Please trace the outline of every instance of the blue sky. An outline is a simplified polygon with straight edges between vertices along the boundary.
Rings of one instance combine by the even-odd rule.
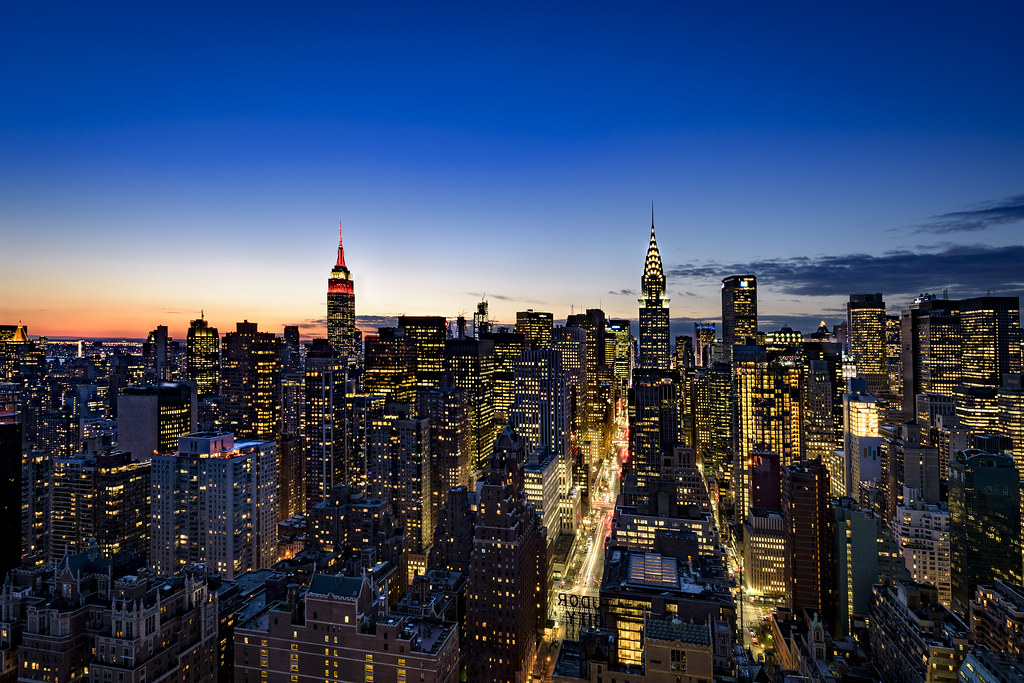
[[[839,321],[844,291],[882,290],[894,311],[919,290],[949,287],[951,296],[1021,290],[1020,246],[1024,200],[1024,46],[1018,36],[1024,13],[1017,3],[856,3],[581,3],[307,4],[160,5],[101,3],[38,6],[10,3],[0,11],[0,225],[5,247],[0,318],[25,320],[34,334],[141,334],[163,322],[178,336],[201,308],[222,329],[245,317],[272,329],[295,322],[318,334],[339,220],[343,220],[359,315],[459,314],[486,292],[494,315],[506,321],[528,306],[564,317],[571,308],[602,306],[611,316],[634,317],[653,200],[675,318],[714,318],[720,314],[718,281],[736,268],[762,276],[761,311],[767,321],[806,327],[810,317]]]

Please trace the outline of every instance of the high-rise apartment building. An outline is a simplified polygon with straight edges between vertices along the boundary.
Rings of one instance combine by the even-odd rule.
[[[916,489],[904,488],[903,505],[896,507],[896,514],[890,522],[891,527],[908,572],[915,582],[933,584],[937,589],[940,602],[948,609],[951,602],[950,515],[945,505],[931,505],[916,499]]]
[[[551,312],[529,310],[516,312],[515,333],[523,335],[529,349],[543,349],[550,348],[553,325],[553,316]]]
[[[307,348],[304,378],[304,406],[302,430],[305,459],[306,508],[311,507],[324,498],[334,486],[349,483],[346,468],[345,445],[345,381],[348,362],[328,340],[316,339]]]
[[[880,293],[870,294],[851,294],[847,307],[848,344],[850,353],[857,368],[857,375],[866,379],[868,391],[872,394],[888,390],[888,372],[886,362],[886,319],[885,304]]]
[[[641,284],[641,297],[639,301],[639,316],[637,368],[641,370],[668,370],[670,362],[669,337],[669,300],[666,296],[666,280],[656,240],[652,208],[651,234]]]
[[[757,288],[756,277],[752,275],[730,276],[722,280],[722,337],[724,361],[732,362],[732,348],[736,345],[752,344],[757,334]]]
[[[150,462],[133,462],[125,451],[95,452],[54,459],[51,490],[51,551],[53,559],[85,551],[91,542],[95,542],[102,553],[109,556],[122,551],[147,552],[149,543],[150,499]]]
[[[218,394],[218,390],[220,355],[220,339],[217,328],[211,327],[205,319],[201,318],[191,321],[186,340],[187,364],[187,378],[196,384],[198,399],[207,399]]]
[[[416,415],[429,421],[431,458],[431,482],[433,516],[437,519],[452,487],[468,487],[476,464],[472,460],[470,414],[467,390],[453,386],[447,386],[443,383],[440,389],[417,391]]]
[[[327,316],[328,340],[336,349],[342,357],[349,358],[357,356],[361,349],[357,348],[357,329],[355,323],[355,305],[354,282],[345,262],[341,227],[339,223],[339,239],[337,259],[329,277],[327,297],[328,305]]]
[[[472,653],[469,678],[474,681],[488,682],[525,680],[532,668],[536,655],[536,634],[543,627],[547,612],[547,595],[544,542],[537,513],[525,499],[523,466],[526,459],[521,444],[512,430],[506,426],[496,441],[491,457],[489,476],[481,487],[474,538],[466,605],[468,628],[467,641]]]
[[[1012,458],[1005,454],[991,454],[975,449],[961,451],[948,465],[952,600],[953,611],[966,615],[977,586],[993,584],[997,579],[1021,584],[1022,563],[1020,489],[1016,467]]]
[[[532,453],[537,447],[545,447],[556,456],[561,479],[565,482],[569,452],[569,426],[570,410],[567,378],[562,365],[562,354],[552,349],[540,349],[526,352],[516,365],[516,394],[509,422],[513,426],[527,453]]]
[[[221,370],[221,405],[224,428],[240,438],[258,440],[275,439],[280,432],[281,422],[281,363],[280,352],[281,340],[271,333],[258,331],[257,324],[244,321],[236,324],[236,331],[223,335]]]
[[[151,476],[151,522],[150,565],[163,575],[172,574],[191,562],[202,562],[229,581],[246,571],[270,566],[275,561],[277,512],[276,489],[276,444],[272,441],[236,441],[231,433],[204,432],[181,436],[178,453],[153,456]]]
[[[412,349],[414,386],[416,390],[438,388],[441,377],[445,370],[445,342],[447,335],[447,322],[443,316],[399,316],[398,327],[404,330]]]

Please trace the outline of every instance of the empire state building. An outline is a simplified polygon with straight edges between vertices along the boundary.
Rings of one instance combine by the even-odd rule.
[[[653,213],[652,209],[651,236],[641,283],[641,297],[639,301],[639,324],[637,370],[667,370],[669,366],[669,301],[666,297],[666,281],[656,240]]]
[[[337,261],[331,272],[328,282],[327,305],[327,326],[328,340],[339,354],[345,357],[356,356],[355,298],[354,293],[354,283],[345,262],[340,223]]]

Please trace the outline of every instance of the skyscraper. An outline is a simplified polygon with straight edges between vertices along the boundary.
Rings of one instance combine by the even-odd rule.
[[[187,334],[186,346],[187,354],[187,373],[188,379],[196,383],[198,399],[202,400],[216,395],[218,391],[219,362],[220,340],[217,328],[211,327],[203,317],[192,321]]]
[[[836,608],[833,557],[833,517],[829,502],[830,490],[827,471],[820,461],[803,461],[782,468],[782,512],[787,550],[786,576],[787,590],[791,608],[798,612],[803,608],[818,612],[825,623],[832,623]]]
[[[358,354],[357,343],[357,332],[355,324],[355,306],[354,283],[345,262],[342,240],[341,226],[339,223],[339,240],[337,261],[331,272],[328,282],[328,309],[327,316],[328,340],[342,356],[350,358]]]
[[[551,312],[529,310],[516,312],[516,318],[515,333],[523,335],[529,348],[536,349],[550,349],[553,325],[553,316]]]
[[[244,321],[236,324],[236,331],[224,335],[223,341],[221,371],[221,387],[223,423],[232,433],[242,438],[262,440],[276,438],[280,431],[281,423],[281,365],[280,350],[281,340],[271,333],[257,331],[257,324]]]
[[[668,370],[670,361],[669,342],[669,300],[666,296],[666,279],[663,271],[662,262],[656,241],[653,213],[652,209],[651,235],[641,282],[641,297],[639,301],[639,320],[637,368],[641,370]]]
[[[955,387],[960,385],[962,380],[962,337],[960,317],[960,302],[941,299],[925,294],[914,301],[912,305],[901,313],[901,362],[903,398],[903,410],[912,415],[914,411],[916,394],[929,393],[951,396]]]
[[[756,277],[751,274],[741,276],[730,276],[722,280],[722,330],[723,354],[726,362],[732,362],[732,347],[738,344],[750,344],[757,333],[757,292]]]
[[[445,368],[445,342],[447,335],[447,323],[443,316],[404,316],[399,316],[398,327],[403,330],[410,343],[413,356],[413,370],[414,386],[416,390],[437,388]],[[415,398],[411,397],[409,403]]]
[[[888,374],[886,362],[886,321],[885,304],[880,293],[872,294],[851,294],[847,307],[847,316],[849,340],[849,349],[857,368],[857,375],[866,379],[869,394],[888,390]]]
[[[997,297],[988,296],[962,300],[960,304],[960,313],[963,342],[963,384],[974,386],[1001,386],[1003,374],[1021,373],[1021,338],[1019,297]]]
[[[310,508],[325,497],[334,486],[347,484],[345,450],[345,377],[347,361],[328,340],[316,339],[308,346],[304,379],[304,417],[302,427],[305,455],[306,509]]]
[[[130,453],[132,458],[138,461],[150,459],[153,454],[172,452],[177,448],[179,437],[197,429],[196,387],[188,382],[162,382],[155,385],[132,385],[125,388],[117,398],[119,425],[117,440],[119,448]]]
[[[18,420],[18,392],[15,384],[5,384],[0,389],[0,531],[4,540],[4,547],[0,548],[0,581],[7,571],[17,567],[20,563],[20,548],[15,539],[21,537],[22,505],[22,426]]]

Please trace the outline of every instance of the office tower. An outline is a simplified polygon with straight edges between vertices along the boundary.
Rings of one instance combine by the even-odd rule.
[[[606,453],[610,444],[611,394],[611,369],[605,364],[606,326],[604,311],[598,309],[588,309],[585,313],[569,315],[566,327],[577,327],[585,330],[586,336],[585,340],[586,348],[584,370],[586,392],[584,404],[584,431],[581,445],[584,456],[584,462],[587,467],[594,465]]]
[[[304,410],[302,424],[302,433],[305,452],[305,495],[307,508],[324,498],[334,486],[348,483],[345,453],[345,382],[347,361],[328,340],[316,339],[307,348],[304,378]]]
[[[693,337],[686,335],[675,337],[674,367],[678,370],[694,367],[694,358]]]
[[[967,653],[971,634],[965,623],[941,605],[935,587],[902,581],[889,584],[875,586],[868,624],[870,641],[872,645],[872,663],[883,681],[910,681],[931,682],[959,680],[957,670]]]
[[[834,623],[836,608],[833,539],[834,524],[829,503],[830,491],[827,472],[823,464],[817,461],[803,461],[782,468],[782,510],[788,554],[786,569],[788,603],[795,612],[804,609],[818,612],[825,623]]]
[[[732,349],[735,345],[752,343],[757,334],[757,292],[756,277],[752,275],[726,277],[722,282],[722,335],[724,358],[725,362],[732,363]]]
[[[634,346],[631,331],[631,321],[624,319],[609,319],[606,335],[613,340],[608,346],[612,357],[611,362],[614,376],[620,392],[624,392],[630,384],[633,366],[633,356]]]
[[[901,359],[903,410],[909,412],[914,410],[915,395],[922,393],[951,395],[954,388],[962,383],[962,337],[960,313],[960,302],[941,299],[925,294],[915,300],[912,305],[901,313]]]
[[[879,434],[882,438],[879,450],[880,464],[878,509],[887,520],[893,517],[904,486],[914,486],[917,490],[917,495],[924,503],[935,504],[940,500],[940,454],[938,449],[924,445],[923,430],[912,422],[895,425],[879,424]]]
[[[475,524],[475,513],[470,506],[470,494],[467,486],[459,486],[446,490],[445,503],[442,507],[435,536],[435,541],[429,553],[429,568],[459,572],[469,577]]]
[[[495,418],[493,377],[495,364],[494,342],[484,339],[464,339],[445,341],[443,348],[444,370],[452,378],[454,385],[466,391],[469,408],[470,430],[470,447],[474,469],[482,469],[487,462],[497,430]]]
[[[305,380],[303,372],[292,374],[282,374],[281,385],[282,422],[281,433],[289,435],[300,435],[302,431],[303,412],[305,408],[304,403]]]
[[[388,583],[370,572],[354,577],[317,572],[305,592],[291,593],[285,601],[267,601],[260,609],[253,609],[240,618],[234,633],[235,682],[241,683],[261,681],[367,681],[442,683],[459,683],[459,624],[431,617],[390,613],[386,597]]]
[[[392,404],[385,407],[385,415],[373,421],[369,447],[368,494],[393,504],[397,523],[406,531],[404,546],[409,572],[402,585],[410,585],[412,577],[426,571],[426,556],[434,537],[435,513],[433,502],[429,420],[410,417],[408,407]]]
[[[55,559],[85,551],[91,542],[95,542],[102,553],[108,557],[122,551],[147,553],[150,512],[150,462],[132,462],[129,452],[121,451],[108,452],[82,453],[53,460],[51,524],[51,555]]]
[[[271,333],[257,331],[257,324],[244,321],[236,324],[236,331],[223,335],[221,370],[221,404],[224,428],[240,438],[256,440],[273,440],[280,433],[281,419],[281,367],[280,350],[281,340]]]
[[[586,393],[586,331],[580,328],[570,327],[557,327],[553,332],[552,348],[559,352],[568,387],[570,410],[570,446],[578,449],[582,440],[586,417],[585,411]]]
[[[523,335],[529,349],[543,349],[550,348],[553,325],[553,315],[549,312],[529,310],[516,312],[515,333]]]
[[[825,459],[836,449],[842,447],[843,431],[843,404],[842,399],[845,389],[845,384],[842,378],[842,357],[840,345],[823,342],[805,342],[800,345],[803,351],[802,421],[804,435],[802,441],[803,459]]]
[[[834,592],[836,622],[829,627],[834,638],[850,636],[853,625],[866,619],[870,610],[873,585],[893,580],[898,577],[906,578],[902,557],[889,528],[879,515],[870,510],[861,509],[852,498],[846,497],[831,502],[834,527],[834,540],[833,553],[836,583]]]
[[[409,404],[415,399],[415,362],[413,346],[404,329],[400,328],[379,328],[377,335],[368,335],[365,340],[363,387],[366,394],[383,396],[386,402]]]
[[[333,345],[342,357],[349,358],[356,357],[361,349],[357,348],[357,331],[355,321],[355,305],[354,282],[350,272],[345,263],[341,227],[339,223],[339,239],[337,259],[328,280],[327,299],[328,303],[327,314],[328,341]]]
[[[802,424],[800,398],[803,368],[799,358],[769,352],[762,346],[733,346],[733,374],[736,391],[736,446],[734,458],[733,480],[737,488],[736,514],[741,520],[749,506],[746,496],[749,485],[749,456],[753,451],[764,450],[778,453],[784,465],[796,462],[801,454],[801,430]]]
[[[707,367],[710,363],[711,346],[715,339],[716,331],[716,324],[713,322],[698,322],[694,324],[694,348],[695,364],[699,367]]]
[[[953,394],[955,409],[955,414],[961,426],[975,434],[987,434],[999,432],[1001,428],[1001,416],[999,410],[999,396],[997,387],[987,386],[965,386],[954,388]]]
[[[779,454],[768,451],[754,451],[749,454],[750,463],[749,470],[750,491],[749,496],[749,507],[773,510],[781,510],[781,464]]]
[[[732,452],[733,444],[732,415],[733,391],[731,370],[728,365],[721,363],[714,363],[707,367],[698,371],[692,384],[695,438],[698,457],[707,473],[717,475],[720,480],[728,480],[727,472],[731,472],[733,464]]]
[[[415,390],[436,388],[445,370],[445,341],[447,337],[447,324],[443,316],[399,316],[398,327],[404,330],[411,345],[413,357],[413,373]]]
[[[919,583],[929,583],[937,588],[940,602],[948,609],[951,603],[950,517],[945,504],[937,505],[924,503],[916,498],[916,489],[904,488],[903,505],[897,507],[895,516],[890,522],[894,537],[897,542],[907,570],[912,580]]]
[[[1019,297],[997,297],[988,296],[962,300],[959,304],[963,343],[963,384],[970,386],[984,386],[997,387],[1001,385],[1004,374],[1021,372],[1021,339]]]
[[[1024,479],[1024,383],[1022,379],[1023,375],[1019,373],[1010,373],[1003,376],[1003,383],[998,392],[998,400],[1000,419],[999,432],[1010,439],[1012,445],[1009,450],[1012,454],[1017,465],[1021,478]]]
[[[555,455],[544,446],[540,446],[531,453],[524,465],[524,491],[526,499],[533,507],[540,519],[542,533],[545,539],[548,556],[553,556],[555,543],[560,533],[560,506],[563,498],[559,463]],[[551,570],[551,564],[545,562],[546,577]]]
[[[370,439],[374,421],[383,416],[385,403],[385,397],[377,395],[356,394],[346,396],[345,433],[346,444],[345,449],[347,460],[346,468],[351,487],[357,491],[366,491],[368,483],[367,477],[371,467],[370,452]]]
[[[494,346],[494,370],[492,376],[492,380],[494,408],[494,420],[497,425],[505,424],[514,399],[514,366],[526,347],[525,337],[520,334],[508,332],[506,328],[502,328],[498,331],[482,332],[476,336],[482,341],[490,341]]]
[[[147,460],[157,453],[167,453],[176,450],[179,436],[193,432],[197,427],[197,409],[196,386],[190,382],[163,382],[155,385],[134,385],[126,387],[118,397],[118,448],[128,452],[134,460]]]
[[[645,480],[659,478],[661,458],[664,454],[680,443],[679,421],[677,399],[678,385],[666,379],[659,381],[634,384],[629,397],[630,470]]]
[[[902,396],[903,373],[902,368],[902,325],[901,316],[895,315],[886,315],[885,322],[886,368],[889,391],[896,396]]]
[[[306,501],[305,462],[302,436],[292,433],[284,433],[277,439],[277,463],[276,472],[277,518],[278,524],[297,515],[305,515],[307,508]]]
[[[873,294],[851,294],[847,307],[847,318],[849,339],[848,344],[850,353],[856,365],[858,376],[866,379],[868,391],[872,394],[888,390],[888,373],[886,363],[886,351],[885,304],[880,293]]]
[[[172,366],[171,355],[169,346],[170,340],[167,326],[159,325],[156,329],[151,331],[143,345],[142,355],[147,374],[151,381],[163,381],[172,379]]]
[[[569,479],[569,433],[570,409],[567,377],[562,365],[562,355],[555,349],[539,349],[525,352],[516,365],[516,394],[509,420],[527,453],[532,453],[539,447],[545,448],[555,456],[563,493],[567,493]]]
[[[880,454],[882,439],[879,433],[879,422],[881,406],[872,395],[858,392],[843,394],[843,445],[845,468],[845,485],[846,495],[856,499],[862,482],[876,482],[881,476],[882,472]]]
[[[282,339],[281,353],[282,361],[282,375],[294,375],[302,371],[302,357],[301,352],[299,330],[298,326],[285,326]]]
[[[251,569],[269,567],[275,560],[277,511],[276,488],[276,444],[272,441],[236,441],[231,433],[200,432],[180,437],[178,453],[153,456],[151,475],[151,493],[150,566],[163,575],[173,574],[189,563],[202,562],[229,581]]]
[[[430,438],[433,516],[437,518],[447,499],[449,490],[454,487],[466,487],[470,485],[471,477],[476,468],[472,456],[470,410],[467,390],[442,383],[440,389],[417,391],[416,416],[429,420]]]
[[[491,331],[491,326],[488,314],[488,302],[483,298],[477,305],[473,320],[474,330],[474,337],[480,338],[481,333],[487,333]]]
[[[1003,580],[1020,584],[1022,569],[1020,490],[1016,467],[1011,456],[1004,454],[991,454],[975,449],[962,451],[948,464],[952,600],[953,610],[960,614],[966,614],[977,587]]]
[[[0,550],[0,578],[20,564],[20,544],[14,540],[22,537],[22,489],[23,485],[22,450],[22,426],[18,420],[18,394],[14,385],[6,384],[0,386],[0,537],[5,539]]]
[[[783,598],[786,590],[786,576],[785,571],[787,550],[784,527],[784,521],[778,509],[751,507],[744,525],[744,573],[743,580],[748,591],[770,598]]]
[[[21,562],[23,566],[35,566],[44,564],[50,560],[51,517],[52,505],[53,455],[44,451],[28,451],[23,455],[22,464],[21,522],[22,527]],[[0,433],[4,429],[0,425]],[[148,527],[148,519],[144,522]]]
[[[534,663],[536,634],[543,626],[546,618],[545,553],[538,515],[525,500],[523,466],[525,458],[521,444],[513,431],[507,426],[497,438],[491,457],[489,475],[480,488],[477,522],[475,528],[467,600],[468,641],[470,650],[470,680],[488,682],[524,680]]]
[[[207,399],[218,394],[219,367],[220,361],[220,339],[217,328],[210,327],[207,321],[202,318],[191,321],[186,341],[187,357],[187,373],[188,379],[195,383],[199,400]]]
[[[641,282],[641,297],[638,301],[639,305],[639,315],[637,368],[643,370],[668,370],[670,358],[669,343],[669,300],[666,296],[666,281],[656,240],[652,209],[651,235]]]

